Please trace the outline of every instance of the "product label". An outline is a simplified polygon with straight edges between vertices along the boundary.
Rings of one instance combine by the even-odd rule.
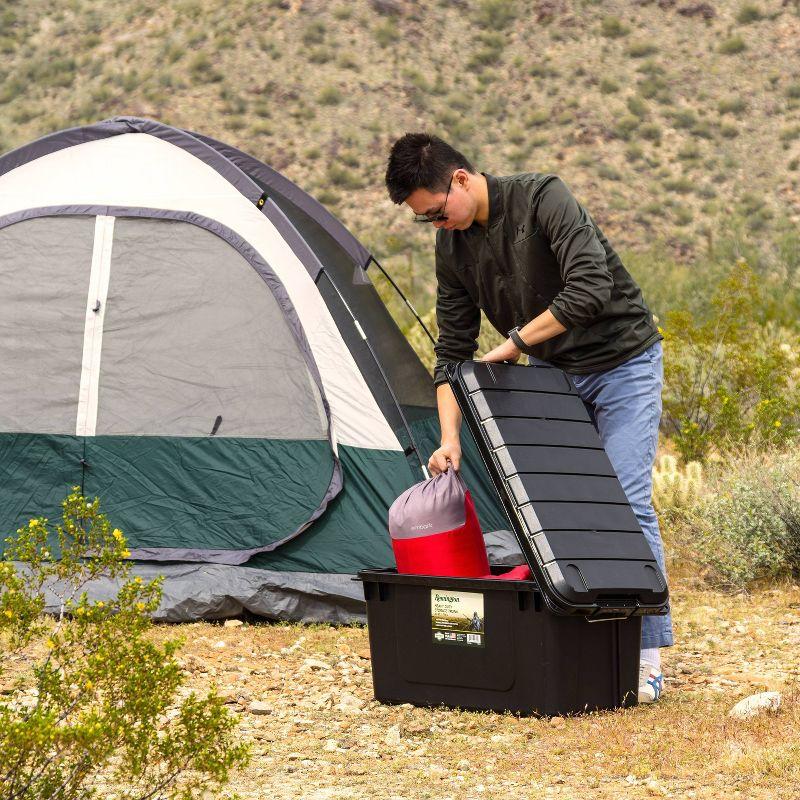
[[[482,593],[460,592],[451,590],[433,589],[431,593],[431,617],[433,641],[438,644],[447,644],[474,647],[485,647],[484,597]]]

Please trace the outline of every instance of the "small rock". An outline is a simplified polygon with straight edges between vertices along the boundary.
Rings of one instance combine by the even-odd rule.
[[[340,697],[339,703],[337,705],[337,710],[347,713],[359,714],[366,704],[366,701],[348,692],[344,692]]]
[[[284,757],[288,760],[301,760],[305,758],[304,754],[296,752],[292,752]]]
[[[243,621],[236,619],[229,619],[224,622],[223,627],[228,628],[234,628],[239,627],[243,625]]]
[[[750,696],[738,702],[729,712],[729,716],[741,719],[748,719],[766,713],[775,712],[780,706],[782,697],[779,692],[761,692]]]
[[[401,733],[399,725],[392,725],[389,729],[386,735],[385,740],[386,744],[394,746],[399,745],[401,741]]]
[[[255,715],[267,715],[273,713],[273,708],[268,703],[261,701],[252,701],[248,707],[249,712]]]
[[[220,641],[215,642],[213,646],[216,649],[222,649],[226,648],[227,645],[225,641],[220,640]]]
[[[466,759],[461,759],[457,765],[457,769],[464,771],[469,770],[471,766],[471,762]]]
[[[328,670],[332,667],[328,663],[318,659],[312,658],[308,658],[304,660],[303,665],[305,668],[313,670]]]
[[[563,726],[565,723],[564,717],[553,716],[549,722],[550,726],[555,728]]]
[[[354,654],[359,658],[365,660],[371,660],[371,652],[367,649],[360,649],[356,650]]]
[[[651,779],[646,783],[646,788],[649,795],[659,797],[667,796],[669,793],[667,789],[659,784],[656,780]]]

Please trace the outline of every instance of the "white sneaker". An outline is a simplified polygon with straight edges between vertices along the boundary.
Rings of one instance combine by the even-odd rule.
[[[663,674],[660,669],[646,662],[641,662],[639,676],[638,702],[642,704],[647,704],[656,702],[660,697],[663,691]]]

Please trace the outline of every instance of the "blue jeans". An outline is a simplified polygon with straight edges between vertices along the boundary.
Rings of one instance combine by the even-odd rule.
[[[640,354],[607,371],[570,376],[588,410],[628,499],[659,565],[666,576],[663,548],[657,517],[652,504],[652,470],[658,442],[658,432],[662,406],[663,365],[661,342],[656,342]],[[671,615],[643,617],[642,648],[665,647],[673,644]]]

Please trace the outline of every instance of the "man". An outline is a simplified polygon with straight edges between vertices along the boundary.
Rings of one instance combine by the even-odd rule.
[[[478,172],[464,156],[438,137],[425,133],[407,133],[391,147],[385,183],[393,203],[409,205],[417,221],[431,223],[436,229],[437,322],[439,327],[434,378],[441,429],[441,446],[430,456],[429,467],[434,474],[460,466],[460,412],[444,373],[445,363],[472,359],[477,347],[481,312],[508,339],[483,357],[485,361],[517,360],[523,352],[544,360],[568,372],[588,409],[626,494],[663,571],[664,558],[658,523],[652,504],[652,470],[657,444],[663,374],[660,335],[639,288],[602,232],[557,175],[535,173],[498,177]],[[644,616],[643,621],[639,702],[658,700],[663,688],[659,648],[673,644],[671,617]]]

